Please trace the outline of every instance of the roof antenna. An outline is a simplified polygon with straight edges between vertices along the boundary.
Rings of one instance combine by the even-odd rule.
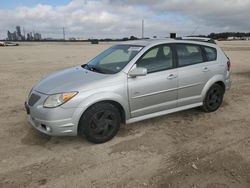
[[[144,19],[142,19],[142,39],[144,39]]]
[[[63,26],[63,39],[65,42],[65,28]]]
[[[200,26],[201,25],[198,25],[191,34],[191,36],[195,34],[195,33],[198,29]]]

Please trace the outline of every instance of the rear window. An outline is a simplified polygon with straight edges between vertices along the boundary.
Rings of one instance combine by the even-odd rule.
[[[215,61],[217,58],[217,50],[215,48],[209,47],[204,47],[205,53],[206,51],[206,56],[208,61]]]

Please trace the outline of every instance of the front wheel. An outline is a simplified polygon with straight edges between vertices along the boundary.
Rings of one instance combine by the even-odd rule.
[[[87,140],[93,143],[97,144],[106,142],[112,139],[117,133],[119,131],[121,120],[120,114],[115,106],[109,103],[97,103],[89,108],[82,116],[80,120],[79,125],[78,134],[81,136],[85,136]]]
[[[218,84],[214,84],[208,91],[205,98],[203,102],[203,108],[205,112],[213,112],[217,110],[221,105],[223,100],[224,92],[223,88]]]

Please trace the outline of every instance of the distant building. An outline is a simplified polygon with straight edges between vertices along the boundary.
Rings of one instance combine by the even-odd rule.
[[[76,38],[76,40],[85,40],[87,39],[83,37],[80,37]]]
[[[11,41],[26,40],[31,41],[36,40],[40,40],[42,39],[42,35],[39,33],[34,33],[34,35],[31,33],[33,32],[27,33],[27,37],[25,37],[25,32],[24,30],[24,34],[23,36],[21,32],[21,28],[20,26],[16,26],[16,32],[15,30],[12,34],[9,30],[7,33],[7,40]]]
[[[42,38],[41,34],[39,33],[34,33],[34,40],[41,40]]]
[[[227,40],[250,40],[250,37],[228,37]]]
[[[77,39],[73,37],[72,37],[68,39],[71,41],[75,41]]]
[[[16,34],[17,40],[22,40],[23,37],[21,33],[21,29],[20,26],[16,26]]]
[[[7,32],[8,40],[12,41],[16,41],[17,40],[17,36],[16,31],[12,33],[9,31]]]
[[[29,41],[32,41],[33,40],[33,36],[31,31],[30,33],[27,33],[27,38],[25,38]]]

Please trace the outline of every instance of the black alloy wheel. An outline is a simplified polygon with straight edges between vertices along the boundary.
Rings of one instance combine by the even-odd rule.
[[[116,120],[115,113],[114,113],[111,111],[101,111],[94,114],[90,121],[90,134],[95,137],[104,139],[110,136],[114,130],[116,126]]]
[[[85,135],[88,141],[95,143],[103,143],[113,138],[117,133],[120,127],[120,124],[121,120],[120,115],[117,109],[113,104],[105,103],[98,103],[88,109],[83,115],[80,121],[78,131],[79,135],[83,136]]]
[[[211,112],[215,111],[221,106],[223,99],[224,93],[223,89],[220,85],[216,84],[214,84],[208,91],[206,95],[205,99],[203,103],[203,109],[207,112]]]

